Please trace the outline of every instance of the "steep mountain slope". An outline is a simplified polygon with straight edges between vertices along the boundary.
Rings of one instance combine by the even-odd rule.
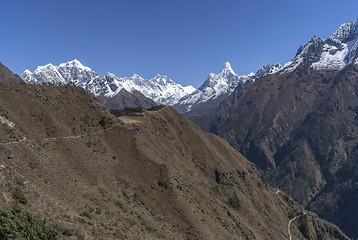
[[[69,62],[60,64],[58,67],[51,64],[38,67],[32,74],[29,70],[25,70],[21,76],[26,83],[33,84],[50,83],[58,85],[72,83],[76,86],[81,87],[97,96],[101,96],[107,98],[113,98],[123,89],[127,90],[127,95],[134,91],[138,91],[148,98],[160,104],[168,105],[172,105],[178,102],[180,98],[181,98],[195,90],[195,88],[191,86],[184,87],[176,83],[166,76],[157,75],[152,79],[146,80],[135,74],[131,77],[123,77],[119,78],[112,73],[108,73],[102,78],[96,74],[93,70],[88,67],[83,66],[77,59]],[[133,96],[130,98],[134,98],[137,96]]]
[[[2,124],[0,137],[1,167],[1,190],[0,201],[10,204],[16,196],[21,197],[24,208],[47,219],[64,229],[62,234],[94,239],[242,239],[287,239],[291,237],[311,239],[347,239],[335,226],[319,219],[315,215],[305,211],[282,192],[272,189],[257,173],[255,167],[221,138],[205,132],[168,106],[156,112],[146,112],[143,117],[125,117],[118,119],[112,115],[91,95],[86,93],[83,89],[70,86],[14,85],[0,85],[0,100]],[[23,194],[12,194],[15,186]]]
[[[283,189],[301,203],[338,225],[352,237],[358,237],[357,222],[351,220],[358,218],[355,201],[358,195],[357,186],[358,182],[355,177],[357,160],[356,155],[358,124],[356,116],[358,100],[356,94],[358,88],[357,81],[358,77],[357,60],[357,20],[343,25],[325,41],[316,37],[312,38],[306,45],[300,48],[295,58],[284,66],[278,73],[260,78],[238,98],[232,97],[234,103],[231,107],[209,124],[207,128],[223,137],[255,164],[264,172],[271,183]]]
[[[141,93],[138,91],[134,90],[133,92],[129,92],[124,89],[123,89],[117,93],[114,97],[110,98],[105,97],[101,96],[97,97],[106,107],[108,109],[115,110],[119,110],[127,107],[132,108],[138,107],[145,108],[149,108],[157,105],[154,101],[146,97]]]
[[[20,84],[25,82],[19,76],[14,74],[6,67],[1,63],[0,64],[0,84]]]

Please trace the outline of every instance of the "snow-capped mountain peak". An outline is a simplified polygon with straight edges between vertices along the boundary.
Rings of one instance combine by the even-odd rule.
[[[38,73],[46,71],[55,71],[57,70],[57,66],[56,68],[53,64],[49,63],[49,64],[42,66],[37,67],[34,72],[35,74]]]
[[[73,60],[65,63],[60,64],[59,67],[60,68],[74,68],[81,69],[85,71],[91,71],[93,70],[88,67],[85,67],[81,62],[76,59]]]
[[[358,36],[358,19],[356,20],[342,24],[337,30],[336,32],[329,36],[329,39],[334,39],[338,40],[342,42],[348,42],[357,38]]]
[[[116,77],[116,75],[112,73],[108,72],[107,72],[105,76],[106,78],[109,77],[107,78],[112,78]]]
[[[26,69],[23,73],[23,74],[28,75],[32,74],[30,70]]]
[[[255,73],[257,74],[251,73],[251,77],[255,75],[256,78],[259,78],[264,76],[268,74],[273,74],[281,70],[282,66],[282,65],[278,63],[279,64],[273,65],[269,65],[271,64],[262,67]],[[249,77],[250,75],[250,74],[248,75]]]
[[[230,62],[227,62],[223,65],[225,66],[221,69],[220,74],[226,75],[230,74],[232,75],[236,75],[236,74],[232,68]]]
[[[136,79],[144,80],[142,77],[137,74],[133,74],[131,78]]]
[[[170,84],[172,82],[170,82],[171,80],[165,75],[163,75],[157,74],[151,81],[155,82],[159,84],[163,84],[164,85],[168,83]]]
[[[29,70],[25,70],[23,74],[21,76],[25,82],[33,84],[49,83],[56,84],[63,84],[67,82],[65,80],[59,72],[57,67],[51,64],[51,63],[44,66],[40,66],[36,68],[36,69],[32,74]]]
[[[230,63],[226,62],[221,70],[218,74],[210,73],[206,81],[195,91],[191,94],[184,97],[179,101],[177,106],[185,106],[186,111],[190,111],[193,105],[198,104],[204,103],[210,100],[219,98],[227,96],[232,93],[237,86],[240,85],[245,88],[253,83],[257,78],[262,77],[268,74],[272,74],[277,72],[281,69],[282,65],[279,64],[263,66],[256,74],[252,72],[246,75],[239,76],[232,68]]]
[[[232,68],[230,63],[226,62],[220,72],[216,74],[211,72],[208,77],[204,83],[195,91],[189,95],[182,98],[178,103],[180,105],[189,105],[188,110],[190,110],[192,105],[206,102],[211,99],[215,99],[221,96],[227,95],[232,92],[235,87],[240,83],[238,82],[243,82],[247,80],[246,76],[238,76]]]
[[[281,73],[289,73],[296,69],[298,65],[303,64],[316,70],[333,71],[340,71],[352,62],[356,55],[358,44],[358,19],[341,25],[338,29],[325,40],[315,36],[310,39],[306,45],[300,47],[294,59],[285,64],[282,68]]]

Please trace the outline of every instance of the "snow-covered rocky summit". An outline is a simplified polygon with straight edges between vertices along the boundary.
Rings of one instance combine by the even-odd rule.
[[[65,63],[60,64],[59,66],[55,66],[50,63],[44,66],[37,67],[35,71],[31,73],[29,70],[25,70],[21,75],[22,79],[26,82],[30,84],[40,84],[44,83],[59,84],[66,84],[71,82],[77,86],[85,88],[86,84],[89,80],[99,80],[100,78],[93,70],[89,68],[82,65],[79,61],[75,59],[75,60]]]
[[[247,75],[240,76],[234,72],[229,62],[226,62],[223,68],[218,74],[210,73],[206,81],[195,91],[179,100],[178,105],[188,105],[187,110],[190,111],[192,105],[197,104],[204,103],[212,99],[227,96],[232,93],[237,86],[241,84],[247,86],[251,85],[257,78],[262,77],[266,75],[275,73],[280,70],[282,66],[280,64],[264,66],[255,73],[251,73]]]
[[[40,66],[32,73],[26,69],[21,76],[24,81],[30,84],[40,84],[45,82],[48,83],[58,84],[62,83],[66,83],[66,82],[62,75],[58,72],[58,67],[51,64],[48,64],[44,66]]]
[[[111,73],[107,73],[103,79],[104,86],[106,86],[105,90],[102,94],[107,97],[112,97],[118,93],[122,88],[130,92],[136,90],[142,93],[142,94],[158,103],[166,105],[173,105],[177,103],[182,97],[191,93],[196,89],[191,86],[184,87],[176,83],[167,76],[158,74],[153,78],[149,80],[145,80],[135,73],[132,77],[125,77],[119,78]]]
[[[29,70],[25,70],[21,76],[26,83],[33,84],[40,84],[44,83],[61,84],[73,83],[77,86],[81,87],[97,96],[113,97],[123,89],[127,90],[129,92],[136,90],[140,92],[145,96],[160,104],[169,105],[174,105],[183,97],[195,91],[195,88],[191,86],[184,87],[176,83],[167,76],[157,75],[152,79],[146,80],[135,74],[131,77],[118,77],[112,73],[108,73],[102,78],[90,68],[82,65],[77,59],[69,62],[60,64],[58,67],[51,64],[44,66],[39,66],[32,74]]]
[[[335,71],[341,70],[351,63],[354,59],[356,55],[358,44],[358,19],[341,25],[336,32],[331,35],[325,40],[315,36],[311,38],[307,44],[300,47],[294,59],[284,65],[281,71],[283,73],[289,73],[296,69],[298,65],[302,63],[309,67],[311,67],[316,70]]]

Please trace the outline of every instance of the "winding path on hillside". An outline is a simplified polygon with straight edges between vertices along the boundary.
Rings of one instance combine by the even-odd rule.
[[[61,139],[77,139],[83,137],[84,137],[87,135],[79,134],[81,135],[68,136],[50,137],[45,138],[41,138],[41,140],[50,141]],[[24,142],[28,140],[28,138],[26,137],[22,137],[22,138],[17,140],[8,142],[4,142],[0,143],[0,146],[4,146],[18,144],[22,142]],[[98,131],[92,133],[92,135],[94,135],[98,134],[103,133],[119,125],[121,125],[121,123],[116,123],[118,124],[113,124],[113,125],[105,129]]]
[[[289,238],[289,240],[292,240],[292,237],[290,229],[291,223],[298,218],[304,215],[307,215],[307,213],[303,211],[304,212],[302,212],[298,215],[295,217],[291,219],[290,220],[287,227]],[[276,194],[281,202],[285,205],[287,206],[287,204],[283,201],[279,195],[280,190],[278,189],[276,192]]]

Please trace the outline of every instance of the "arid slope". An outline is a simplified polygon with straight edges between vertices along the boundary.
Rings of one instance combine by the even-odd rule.
[[[289,232],[295,238],[318,239],[347,239],[337,227],[321,220],[315,215],[305,211],[282,192],[271,188],[260,176],[253,165],[221,138],[205,132],[170,107],[166,107],[156,112],[145,112],[142,116],[115,118],[91,95],[79,88],[68,86],[51,86],[9,85],[4,84],[0,86],[0,112],[1,116],[0,135],[1,171],[2,179],[0,201],[4,204],[11,204],[14,200],[13,191],[16,185],[23,191],[28,202],[23,208],[52,222],[61,227],[64,235],[71,235],[76,238],[84,237],[90,239],[289,239]],[[294,218],[292,222],[288,230],[288,223]]]

